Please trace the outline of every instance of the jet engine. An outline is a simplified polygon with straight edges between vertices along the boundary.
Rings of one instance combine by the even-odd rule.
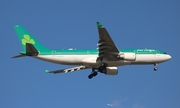
[[[119,53],[117,57],[124,60],[131,61],[135,61],[136,57],[136,54],[134,53]]]
[[[106,69],[104,73],[107,75],[117,75],[118,73],[118,68],[116,67],[106,67]]]

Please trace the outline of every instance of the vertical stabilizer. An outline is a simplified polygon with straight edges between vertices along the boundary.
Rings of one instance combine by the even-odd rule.
[[[14,27],[20,41],[22,46],[23,46],[24,51],[26,51],[26,46],[27,44],[26,43],[32,44],[38,51],[48,51],[49,49],[45,47],[40,43],[27,31],[21,26],[19,25],[15,25]]]

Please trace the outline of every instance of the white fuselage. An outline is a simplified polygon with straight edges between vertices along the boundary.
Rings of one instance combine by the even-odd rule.
[[[98,55],[39,55],[35,57],[33,58],[35,58],[46,61],[59,64],[70,65],[83,65],[87,67],[92,67],[96,68],[100,66],[102,62],[101,61],[97,61]],[[141,65],[146,64],[151,64],[164,62],[170,59],[171,57],[170,55],[166,54],[136,54],[136,59],[133,61],[121,60],[121,59],[114,61],[105,61],[108,65],[109,66],[120,66],[133,64],[137,64]]]

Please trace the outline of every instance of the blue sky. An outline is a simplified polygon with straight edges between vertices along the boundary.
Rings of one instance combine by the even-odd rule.
[[[179,60],[180,24],[180,2],[177,0],[152,0],[148,1],[142,0],[111,0],[101,1],[93,0],[89,1],[79,0],[66,0],[45,0],[0,0],[0,32],[1,40],[0,44],[1,54],[0,59],[1,63],[0,82],[0,108],[112,108],[180,108],[180,75]],[[153,71],[153,65],[143,66],[128,66],[118,67],[119,72],[117,76],[108,76],[101,74],[90,80],[86,77],[90,74],[91,70],[85,70],[77,72],[65,74],[49,74],[44,72],[45,69],[55,70],[58,69],[67,68],[70,66],[59,65],[37,60],[29,57],[17,59],[11,59],[10,57],[19,54],[17,53],[23,49],[12,26],[18,23],[24,27],[45,46],[52,49],[66,49],[70,48],[83,49],[97,49],[98,34],[96,25],[96,21],[100,21],[107,29],[119,49],[146,48],[150,48],[162,50],[168,53],[172,56],[171,60],[165,63],[158,65],[159,70],[156,72]]]

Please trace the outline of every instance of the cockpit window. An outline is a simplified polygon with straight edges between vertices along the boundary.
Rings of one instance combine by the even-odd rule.
[[[165,51],[164,54],[167,54]]]

